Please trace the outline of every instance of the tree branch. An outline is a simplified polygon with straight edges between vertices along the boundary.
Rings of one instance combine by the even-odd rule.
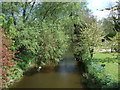
[[[30,14],[31,13],[34,6],[35,4],[35,0],[32,5],[29,13],[25,19],[26,22]]]

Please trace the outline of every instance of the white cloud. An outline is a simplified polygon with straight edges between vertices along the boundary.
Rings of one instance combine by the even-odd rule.
[[[89,4],[88,7],[91,9],[96,9],[100,8],[104,1],[105,0],[88,0]]]
[[[88,8],[92,10],[93,14],[93,15],[97,17],[97,19],[101,19],[107,17],[108,16],[110,12],[106,10],[102,11],[99,11],[110,6],[116,5],[115,4],[115,2],[119,1],[117,0],[88,0]]]
[[[94,10],[93,15],[96,16],[98,20],[102,19],[103,18],[107,18],[110,13],[111,12],[106,10],[104,11],[95,11]]]
[[[115,3],[116,2],[119,0],[111,0],[111,2]]]

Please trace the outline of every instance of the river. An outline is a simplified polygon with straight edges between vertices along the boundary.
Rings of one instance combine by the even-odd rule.
[[[72,53],[67,53],[64,57],[64,59],[60,62],[58,66],[55,67],[55,69],[49,72],[42,72],[42,71],[38,73],[34,74],[30,76],[23,76],[23,78],[13,86],[16,88],[84,88],[84,85],[82,83],[82,77],[81,72],[79,67],[81,67],[77,65],[77,62],[74,57]]]

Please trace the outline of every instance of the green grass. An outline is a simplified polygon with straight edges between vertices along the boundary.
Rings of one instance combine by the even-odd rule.
[[[110,58],[114,58],[114,60],[117,56],[117,53],[95,53],[93,58],[96,59],[103,59]]]
[[[118,63],[118,61],[119,61],[117,57],[118,53],[95,53],[93,57],[93,59],[99,62],[105,63],[106,62],[111,63],[109,62],[114,63]]]
[[[110,74],[113,79],[118,82],[118,63],[105,63],[106,65],[105,71],[106,75],[107,73]]]
[[[110,74],[112,78],[115,82],[118,82],[118,79],[120,81],[118,78],[119,75],[120,77],[120,73],[118,76],[118,61],[119,61],[117,57],[117,53],[95,53],[93,57],[94,60],[98,60],[96,61],[100,64],[105,64],[105,72],[106,74]]]

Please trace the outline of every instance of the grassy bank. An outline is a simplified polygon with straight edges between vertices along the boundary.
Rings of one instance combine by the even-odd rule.
[[[88,87],[95,88],[99,88],[97,87],[102,88],[118,88],[119,86],[118,84],[120,81],[119,77],[120,75],[118,72],[118,67],[119,63],[118,65],[119,61],[118,63],[119,59],[117,57],[117,53],[95,53],[93,57],[93,58],[89,64],[87,64],[88,70],[88,72],[86,76],[89,82]]]

